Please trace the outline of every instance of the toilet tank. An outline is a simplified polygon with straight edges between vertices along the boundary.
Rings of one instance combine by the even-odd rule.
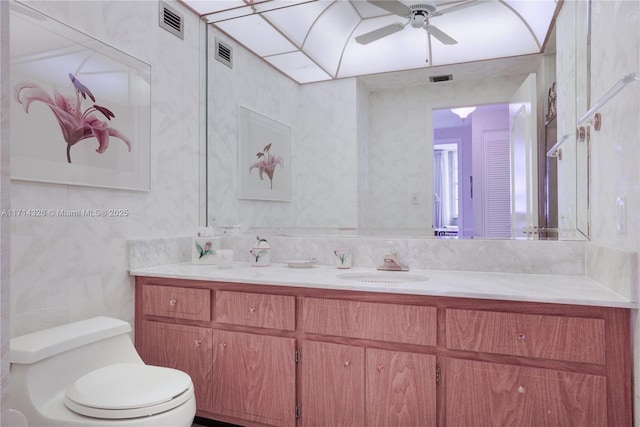
[[[96,317],[80,321],[51,328],[11,339],[10,348],[10,364],[32,364],[52,356],[105,339],[131,332],[131,327],[127,322],[117,319],[106,317]]]
[[[70,385],[79,377],[98,368],[117,363],[143,363],[135,349],[130,335],[132,326],[122,320],[106,317],[97,317],[59,326],[17,337],[11,339],[9,356],[10,364],[10,386],[13,394],[22,394],[22,398],[28,396],[36,404],[44,402]]]

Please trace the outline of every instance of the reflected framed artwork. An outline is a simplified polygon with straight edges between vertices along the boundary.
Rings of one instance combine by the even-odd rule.
[[[13,2],[11,7],[10,62],[11,110],[11,179],[144,191],[150,190],[150,140],[151,132],[150,109],[150,89],[151,69],[150,65],[18,2]]]
[[[289,201],[291,196],[291,155],[291,132],[289,127],[267,117],[240,106],[239,135],[239,198],[276,201]]]

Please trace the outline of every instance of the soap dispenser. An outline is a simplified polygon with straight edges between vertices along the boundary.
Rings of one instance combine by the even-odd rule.
[[[265,267],[270,265],[270,247],[266,239],[256,236],[257,241],[254,247],[249,251],[252,256],[253,261],[252,266],[257,267]]]

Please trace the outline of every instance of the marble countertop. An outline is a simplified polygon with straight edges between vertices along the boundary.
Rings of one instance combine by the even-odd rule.
[[[397,283],[364,282],[349,280],[338,276],[345,274],[382,273],[373,268],[355,267],[343,270],[328,266],[315,266],[311,268],[291,268],[284,264],[273,264],[267,267],[253,267],[248,263],[234,263],[232,269],[219,269],[214,265],[195,265],[187,263],[131,270],[130,275],[141,276],[257,284],[264,285],[285,286],[419,295],[474,298],[532,302],[553,303],[628,308],[635,308],[638,304],[621,296],[598,283],[583,276],[476,272],[431,270],[414,270],[394,273],[396,277],[409,276],[426,276],[429,280]]]

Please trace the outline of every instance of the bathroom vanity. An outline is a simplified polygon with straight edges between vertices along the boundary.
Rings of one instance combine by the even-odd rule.
[[[226,271],[184,264],[132,271],[136,278],[136,347],[146,363],[174,367],[190,374],[196,389],[198,416],[244,425],[299,426],[568,426],[631,426],[630,303],[583,277],[423,271],[428,280],[402,283],[360,282],[337,277],[336,268],[320,267],[304,271],[275,266],[259,269],[237,265]]]

